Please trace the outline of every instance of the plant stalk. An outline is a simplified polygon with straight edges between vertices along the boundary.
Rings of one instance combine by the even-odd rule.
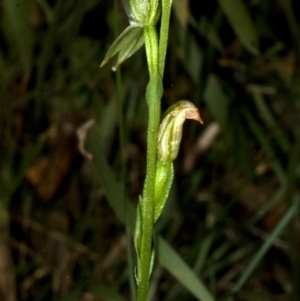
[[[141,266],[138,274],[137,301],[146,301],[147,297],[148,287],[151,270],[151,260],[153,253],[152,243],[154,219],[154,194],[155,190],[157,139],[160,120],[160,103],[163,92],[162,81],[166,53],[169,24],[170,11],[172,0],[162,0],[162,18],[159,43],[158,44],[157,32],[154,25],[149,25],[144,27],[144,35],[148,67],[150,79],[146,91],[146,99],[148,106],[148,111],[149,117],[148,121],[147,142],[147,159],[146,176],[143,191],[141,204],[142,226],[143,231],[142,235],[140,251]]]
[[[142,212],[143,233],[141,247],[141,261],[140,282],[138,283],[137,294],[137,301],[145,301],[147,296],[149,276],[150,274],[150,265],[152,253],[152,238],[154,218],[154,204],[153,204],[155,184],[156,164],[156,154],[157,136],[160,118],[160,104],[161,92],[158,86],[161,85],[157,70],[158,54],[158,45],[156,31],[154,26],[146,26],[144,31],[147,59],[150,77],[149,83],[147,87],[146,96],[146,100],[148,104],[149,116],[147,138],[147,158],[146,177],[144,185],[141,208]]]
[[[166,54],[168,41],[169,28],[170,16],[171,10],[172,0],[162,0],[162,9],[161,24],[160,31],[159,52],[159,73],[162,78],[163,78]]]

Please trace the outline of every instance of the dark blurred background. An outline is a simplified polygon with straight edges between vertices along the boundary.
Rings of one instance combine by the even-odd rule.
[[[144,95],[148,77],[144,48],[123,63],[117,72],[112,72],[113,60],[104,68],[98,69],[109,46],[128,23],[120,1],[88,0],[1,0],[0,21],[0,232],[0,301],[97,300],[133,300],[130,286],[135,257],[130,235],[113,208],[117,205],[126,217],[123,195],[135,206],[142,189],[145,173],[147,110]],[[175,162],[175,181],[165,210],[157,225],[157,230],[177,251],[203,282],[216,300],[300,300],[300,222],[295,202],[299,202],[300,147],[300,6],[297,0],[223,0],[216,1],[174,0],[164,82],[163,111],[177,100],[188,99],[198,106],[205,124],[200,126],[194,122],[186,121],[179,155]],[[151,286],[151,300],[196,300],[193,296],[168,273],[158,265]],[[87,141],[79,140],[76,133],[95,120],[89,133],[82,132]],[[82,148],[95,156],[101,154],[101,160],[90,160]],[[261,245],[266,247],[264,255],[255,263]],[[241,280],[247,268],[251,271],[246,281]],[[121,197],[107,194],[115,189]]]

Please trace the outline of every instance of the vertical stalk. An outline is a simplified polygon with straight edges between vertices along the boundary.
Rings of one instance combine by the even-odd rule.
[[[155,26],[159,11],[159,4],[160,0],[126,0],[122,3],[131,22],[138,24],[139,30],[143,29],[143,33],[146,49],[146,54],[148,67],[150,78],[146,91],[146,99],[148,106],[148,115],[149,113],[147,136],[147,159],[146,176],[142,196],[138,205],[138,213],[136,221],[135,236],[134,240],[138,258],[137,285],[137,301],[145,301],[147,297],[148,284],[154,257],[154,251],[152,247],[152,241],[154,218],[154,200],[155,192],[156,166],[157,160],[156,155],[158,130],[160,119],[160,101],[163,93],[162,78],[165,62],[169,24],[170,12],[172,0],[161,0],[162,12],[162,17],[159,44]],[[119,52],[118,62],[120,63],[134,53],[141,45],[140,37],[135,35],[130,25],[115,41],[108,51],[100,67],[107,63],[108,59]],[[119,94],[118,111],[118,115],[120,127],[119,135],[121,148],[121,157],[124,152],[124,132],[122,131],[123,125],[121,96]],[[122,170],[122,177],[125,178],[125,168],[123,165]]]
[[[168,35],[171,4],[172,0],[162,0],[162,17],[160,33],[160,41],[158,41],[156,29],[154,25],[149,25],[144,27],[144,35],[147,60],[150,78],[146,92],[146,100],[148,105],[149,115],[147,137],[147,158],[146,177],[144,186],[141,205],[142,223],[142,227],[143,231],[142,236],[140,253],[141,259],[141,267],[139,272],[139,281],[137,291],[137,301],[145,301],[147,297],[149,279],[151,271],[152,243],[154,216],[154,196],[155,186],[156,164],[156,159],[157,137],[160,119],[160,101],[163,93],[162,78],[164,69]]]
[[[160,32],[159,53],[159,73],[162,78],[164,78],[163,77],[165,62],[166,53],[168,41],[169,26],[172,0],[162,0],[162,10],[161,23]]]
[[[154,25],[149,25],[144,27],[144,36],[145,42],[146,52],[148,67],[150,78],[150,82],[153,77],[158,73],[158,42],[157,33]]]
[[[148,288],[148,283],[150,272],[150,265],[152,253],[152,238],[154,218],[154,204],[153,204],[155,184],[156,162],[156,152],[157,136],[160,118],[160,100],[162,92],[160,79],[157,72],[158,54],[158,46],[156,30],[154,26],[146,26],[144,31],[147,59],[150,77],[150,80],[146,92],[146,99],[148,106],[149,114],[147,138],[147,158],[146,177],[144,185],[141,207],[143,230],[141,245],[141,270],[138,271],[140,280],[138,284],[137,295],[137,300],[142,301],[146,300]]]

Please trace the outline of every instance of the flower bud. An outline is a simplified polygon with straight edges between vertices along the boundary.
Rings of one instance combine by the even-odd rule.
[[[147,25],[155,25],[158,20],[158,17],[160,12],[159,1],[157,0],[122,0],[122,3],[128,17],[131,23],[138,23],[144,26]]]
[[[177,157],[182,136],[182,130],[183,124],[186,119],[193,119],[199,121],[202,125],[203,122],[197,108],[190,102],[185,100],[183,101],[178,101],[167,110],[162,121],[160,125],[158,136],[157,153],[158,159],[164,162],[171,162]]]

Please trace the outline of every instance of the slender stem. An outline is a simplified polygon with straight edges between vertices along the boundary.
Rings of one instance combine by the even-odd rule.
[[[154,25],[149,25],[144,27],[144,36],[146,49],[146,53],[148,66],[150,77],[150,81],[157,72],[158,64],[158,42],[157,33]]]
[[[155,186],[156,164],[156,157],[157,137],[160,118],[160,101],[163,93],[162,82],[162,77],[164,69],[167,44],[168,35],[171,4],[172,0],[162,0],[162,20],[160,34],[160,41],[158,46],[157,32],[154,25],[144,26],[144,34],[147,60],[150,78],[146,93],[146,99],[148,106],[149,114],[147,138],[147,163],[146,174],[141,205],[142,223],[142,230],[143,228],[140,250],[141,264],[138,273],[139,281],[137,291],[137,301],[145,301],[147,297],[149,277],[151,272],[150,269],[152,253],[152,241],[154,218],[154,196]]]
[[[161,77],[163,77],[165,62],[166,53],[168,40],[169,27],[170,17],[171,10],[172,0],[162,0],[162,9],[161,24],[160,31],[159,52],[159,73]]]
[[[157,70],[158,58],[158,44],[156,31],[154,26],[146,26],[144,31],[147,59],[150,77],[149,83],[147,87],[146,96],[149,112],[149,116],[147,138],[147,158],[146,177],[144,185],[141,207],[142,213],[142,217],[143,231],[141,243],[141,270],[138,271],[140,280],[138,285],[137,294],[137,301],[145,301],[147,296],[149,275],[150,275],[150,265],[152,253],[152,238],[154,218],[154,204],[153,204],[155,184],[156,164],[156,153],[157,135],[160,118],[160,101],[162,93],[161,80]]]

